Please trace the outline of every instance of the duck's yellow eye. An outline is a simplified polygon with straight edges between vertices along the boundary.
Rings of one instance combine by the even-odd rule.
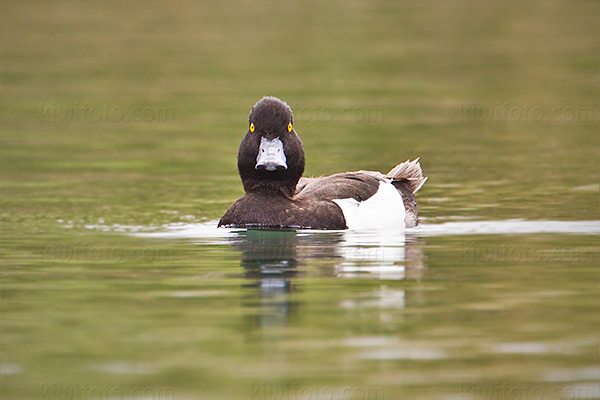
[[[293,128],[291,121],[288,125],[288,132],[291,132]]]
[[[251,123],[250,126],[250,132],[254,132],[255,131],[255,127],[253,123]]]

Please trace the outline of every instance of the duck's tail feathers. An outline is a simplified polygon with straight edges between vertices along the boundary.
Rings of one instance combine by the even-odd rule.
[[[413,194],[417,192],[424,184],[428,178],[423,176],[422,170],[419,161],[420,157],[412,161],[408,160],[405,162],[401,163],[396,166],[386,174],[387,178],[393,181],[405,181],[408,183]]]

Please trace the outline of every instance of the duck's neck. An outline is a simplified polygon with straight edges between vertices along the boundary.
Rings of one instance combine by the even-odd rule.
[[[293,197],[296,187],[296,182],[291,182],[272,180],[248,179],[250,180],[244,180],[243,184],[246,194],[263,194],[271,196],[281,196],[290,199]]]

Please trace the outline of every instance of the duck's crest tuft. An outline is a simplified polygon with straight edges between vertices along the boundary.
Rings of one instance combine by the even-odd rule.
[[[413,194],[414,194],[421,188],[428,178],[423,176],[422,170],[419,162],[419,158],[412,161],[408,160],[396,166],[386,174],[387,178],[393,181],[407,181]]]

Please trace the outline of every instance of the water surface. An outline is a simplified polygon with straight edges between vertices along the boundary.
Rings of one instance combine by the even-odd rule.
[[[1,371],[5,390],[18,398],[67,398],[71,390],[86,394],[87,398],[102,398],[126,391],[131,398],[269,398],[303,398],[308,395],[318,398],[512,398],[591,398],[598,397],[597,274],[599,221],[457,221],[438,224],[424,223],[416,229],[366,232],[254,231],[217,229],[215,221],[203,223],[180,223],[158,227],[89,225],[88,231],[108,231],[101,237],[87,235],[68,246],[56,242],[32,249],[37,262],[15,260],[3,285],[3,336],[6,349]],[[105,235],[115,241],[108,247]]]

